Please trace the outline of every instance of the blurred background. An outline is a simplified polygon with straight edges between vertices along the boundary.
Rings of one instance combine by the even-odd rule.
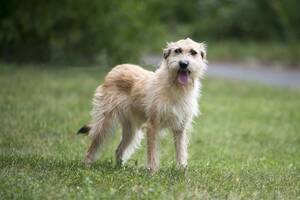
[[[147,0],[143,1],[135,0],[128,1],[106,0],[63,0],[59,1],[51,0],[47,1],[31,0],[11,0],[0,2],[0,42],[1,62],[35,63],[79,65],[96,64],[110,66],[117,63],[130,62],[140,62],[142,58],[152,55],[159,55],[166,42],[180,39],[186,37],[190,37],[197,41],[204,41],[208,44],[209,60],[213,62],[236,62],[257,63],[269,66],[278,66],[290,68],[299,68],[300,48],[299,44],[300,34],[300,2],[296,0],[191,0],[185,2],[168,0]]]
[[[158,0],[0,0],[0,7],[0,199],[119,199],[201,199],[299,199],[300,159],[300,0],[188,0],[184,1]],[[89,139],[75,134],[80,127],[90,121],[91,99],[96,88],[114,64],[125,63],[137,63],[152,70],[160,63],[165,43],[188,37],[199,42],[206,42],[208,47],[208,75],[203,80],[203,87],[200,105],[202,115],[194,120],[189,157],[189,170],[182,173],[175,169],[173,140],[171,134],[166,134],[160,141],[161,170],[156,177],[145,174],[146,153],[146,140],[143,140],[141,148],[128,163],[125,168],[114,168],[114,151],[120,139],[120,133],[115,136],[93,168],[87,168],[82,165],[84,154],[90,143]]]

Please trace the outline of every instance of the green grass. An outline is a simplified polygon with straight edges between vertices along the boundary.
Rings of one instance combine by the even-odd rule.
[[[116,168],[114,161],[114,151],[120,136],[117,132],[101,158],[89,169],[81,163],[89,142],[88,138],[74,134],[78,128],[89,120],[90,103],[95,88],[100,83],[106,71],[99,68],[57,68],[17,67],[0,65],[0,74],[0,199],[97,199],[102,198],[138,199],[142,198],[151,199],[267,199],[300,199],[300,91],[284,89],[273,88],[233,81],[228,81],[205,78],[201,103],[201,115],[195,122],[191,141],[189,167],[187,171],[176,170],[174,166],[174,149],[171,135],[167,134],[160,140],[161,170],[152,176],[145,168],[145,142],[124,168]]]

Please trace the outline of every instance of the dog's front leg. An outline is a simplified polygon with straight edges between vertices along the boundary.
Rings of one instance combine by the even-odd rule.
[[[182,167],[185,168],[187,167],[188,153],[188,139],[187,134],[185,130],[173,130],[174,140],[176,151],[176,162],[178,167]]]
[[[154,121],[156,120],[151,120],[148,122],[147,129],[147,147],[148,165],[148,169],[152,172],[156,171],[158,169],[159,165],[159,163],[157,151],[157,146],[158,128],[158,123]]]

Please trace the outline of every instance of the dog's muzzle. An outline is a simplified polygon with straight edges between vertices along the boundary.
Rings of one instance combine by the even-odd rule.
[[[188,83],[189,75],[190,75],[190,71],[188,69],[189,62],[186,60],[183,60],[179,61],[179,67],[180,67],[178,71],[177,80],[180,84],[185,85],[189,84]]]

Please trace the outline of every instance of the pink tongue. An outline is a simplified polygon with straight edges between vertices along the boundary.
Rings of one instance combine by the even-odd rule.
[[[178,79],[179,83],[184,85],[188,83],[188,72],[186,71],[179,71],[178,75]]]

